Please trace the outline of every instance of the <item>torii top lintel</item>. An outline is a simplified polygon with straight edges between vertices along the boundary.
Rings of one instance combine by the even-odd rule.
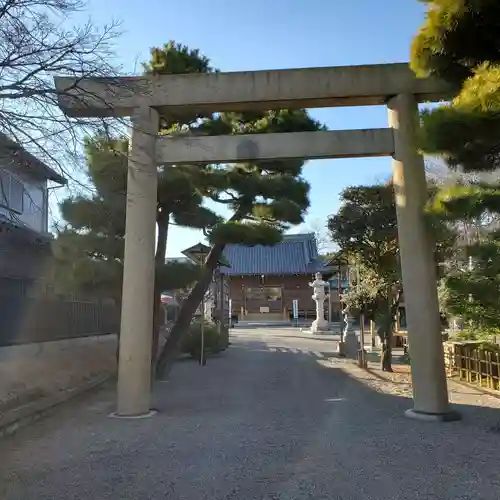
[[[135,108],[148,106],[173,114],[187,110],[196,110],[201,112],[259,110],[286,108],[311,108],[345,106],[381,105],[386,103],[391,96],[407,93],[413,94],[419,102],[445,100],[455,92],[446,82],[433,78],[417,78],[407,63],[292,69],[152,76],[76,79],[72,77],[55,77],[55,87],[59,94],[59,105],[67,115],[83,117],[106,116],[130,116]]]

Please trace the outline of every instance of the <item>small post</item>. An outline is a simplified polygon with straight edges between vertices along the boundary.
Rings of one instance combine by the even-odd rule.
[[[298,327],[298,299],[293,299],[292,304],[292,313],[294,321],[296,327]]]
[[[365,368],[367,367],[366,356],[366,352],[364,347],[365,343],[365,327],[364,323],[365,321],[364,314],[360,314],[360,342],[359,359],[360,367]]]
[[[218,317],[217,322],[219,335],[221,334],[223,325],[224,317],[223,289],[223,280],[221,272],[219,266],[217,269],[216,279],[217,301]]]
[[[333,328],[332,327],[332,308],[331,289],[331,283],[329,279],[328,284],[328,317],[329,329]]]
[[[339,306],[339,311],[340,333],[340,344],[343,344],[344,340],[344,333],[343,335],[344,329],[343,325],[342,304],[341,296],[342,294],[342,290],[341,277],[342,279],[341,270],[341,265],[339,261],[338,268],[338,281],[337,286],[338,290]]]

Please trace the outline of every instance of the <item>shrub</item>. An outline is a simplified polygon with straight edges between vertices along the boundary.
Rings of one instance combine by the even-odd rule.
[[[490,343],[495,344],[495,339],[497,336],[496,332],[480,330],[481,329],[463,329],[455,332],[452,337],[452,340],[459,341],[473,341]]]
[[[212,323],[204,323],[204,351],[207,353],[217,353],[227,348],[227,345],[224,334],[219,334],[217,326]],[[191,324],[189,332],[183,337],[181,344],[181,352],[185,353],[189,353],[193,358],[200,358],[201,340],[201,322],[198,321]]]

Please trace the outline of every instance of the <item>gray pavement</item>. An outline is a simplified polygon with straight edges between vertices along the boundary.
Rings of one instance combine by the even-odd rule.
[[[125,421],[107,418],[114,405],[114,390],[109,387],[57,411],[48,418],[0,442],[0,496],[1,500],[174,499],[190,500],[325,499],[388,500],[392,499],[497,500],[500,496],[500,476],[498,472],[500,434],[490,429],[500,422],[499,412],[490,408],[467,406],[460,408],[466,418],[461,422],[442,424],[424,423],[406,419],[402,412],[411,405],[411,400],[377,392],[347,375],[340,361],[331,360],[337,343],[331,338],[314,339],[294,329],[236,329],[228,352],[208,360],[204,368],[190,361],[178,362],[169,382],[158,383],[154,390],[154,405],[159,411],[155,418],[139,421]]]

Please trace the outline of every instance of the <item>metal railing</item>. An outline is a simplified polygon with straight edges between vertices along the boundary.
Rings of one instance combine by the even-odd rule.
[[[0,346],[17,345],[38,342],[43,342],[98,335],[118,333],[120,325],[120,310],[116,305],[97,302],[67,301],[53,298],[33,299],[22,297],[3,297],[0,301]]]

